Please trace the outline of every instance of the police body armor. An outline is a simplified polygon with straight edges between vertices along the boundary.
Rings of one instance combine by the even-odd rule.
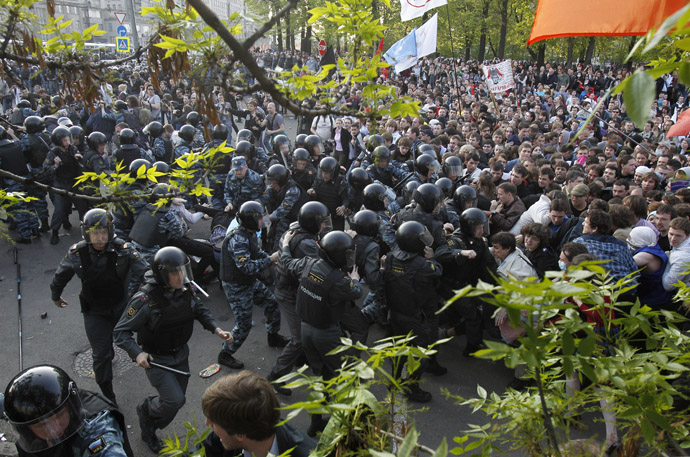
[[[27,153],[27,159],[32,168],[41,168],[50,149],[49,143],[50,139],[40,134],[28,134],[28,140],[30,149]]]
[[[336,214],[336,208],[340,205],[342,200],[338,193],[339,184],[337,176],[329,183],[322,181],[320,182],[317,190],[318,194],[318,200],[326,206],[332,214]]]
[[[306,264],[300,278],[296,303],[299,316],[306,323],[318,329],[328,329],[336,324],[344,312],[346,303],[330,303],[329,298],[330,290],[338,279],[343,273],[339,270],[330,266],[325,260],[312,258]],[[314,266],[326,265],[329,271],[326,275]]]
[[[297,220],[297,217],[302,206],[310,200],[308,196],[305,191],[301,190],[297,184],[290,178],[287,183],[284,187],[276,196],[276,206],[279,206],[283,201],[288,190],[293,187],[297,187],[300,192],[300,195],[297,200],[292,206],[291,209],[286,218],[288,222],[293,222]]]
[[[81,165],[74,155],[77,151],[74,146],[70,145],[67,151],[63,151],[56,147],[54,150],[55,155],[61,159],[61,165],[55,169],[55,182],[70,186],[66,189],[72,190],[74,181],[81,173]]]
[[[93,163],[94,159],[100,157],[100,156],[97,151],[94,150],[89,148],[86,152],[85,151],[83,162],[85,171],[90,172],[94,172]]]
[[[134,223],[134,215],[132,210],[126,202],[120,202],[115,205],[112,211],[114,225],[120,230],[130,230]]]
[[[158,208],[154,205],[148,203],[140,212],[136,218],[129,234],[130,239],[135,242],[146,248],[152,248],[165,245],[168,238],[167,233],[161,233],[158,229],[158,224],[167,212],[164,208]]]
[[[154,316],[149,325],[145,326],[138,332],[137,341],[144,351],[154,354],[163,355],[170,355],[180,350],[189,340],[192,336],[195,318],[191,303],[192,297],[191,290],[187,289],[172,302],[165,297],[160,287],[151,284],[147,284],[140,290],[150,297],[149,307],[158,308],[154,311]]]
[[[228,234],[223,241],[221,251],[221,269],[220,276],[222,281],[246,285],[252,284],[256,280],[256,276],[252,275],[248,275],[241,271],[236,265],[232,256],[228,251],[229,240],[237,233],[243,232],[249,241],[250,259],[246,260],[255,260],[259,258],[259,249],[258,240],[256,236],[248,233],[243,227],[237,227]]]
[[[378,181],[385,185],[389,187],[393,187],[393,176],[392,169],[390,165],[383,169],[374,164],[369,166],[367,169],[367,171],[374,175],[374,180]]]
[[[141,158],[141,154],[139,146],[136,144],[125,144],[120,147],[116,152],[115,150],[114,156],[116,163],[122,162],[123,166],[128,169],[132,161]]]
[[[278,262],[277,267],[276,284],[275,291],[276,297],[289,297],[294,300],[296,294],[299,286],[299,279],[288,274],[282,262]],[[303,240],[316,240],[316,236],[306,231],[300,227],[295,235],[290,241],[288,247],[293,258],[303,258],[297,255],[297,248]]]
[[[6,171],[22,177],[28,176],[29,172],[22,147],[19,143],[8,140],[0,140],[0,150],[1,168]]]
[[[125,290],[124,278],[120,278],[117,270],[118,244],[112,243],[116,251],[110,252],[106,251],[101,254],[107,257],[106,264],[97,266],[92,261],[88,243],[83,241],[77,244],[78,254],[81,261],[81,271],[82,289],[79,295],[82,313],[97,314],[120,314],[124,306]]]
[[[430,296],[424,288],[417,285],[418,273],[425,268],[426,260],[420,256],[416,256],[408,261],[403,261],[390,254],[385,260],[385,287],[386,301],[392,312],[415,318],[424,318],[424,313],[434,309],[436,296]]]
[[[374,239],[366,235],[358,234],[353,239],[355,247],[355,265],[362,276],[365,272],[366,255],[370,243],[375,243]]]

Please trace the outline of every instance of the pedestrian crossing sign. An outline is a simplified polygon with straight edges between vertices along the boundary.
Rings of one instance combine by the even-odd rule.
[[[130,52],[129,37],[117,37],[116,40],[116,46],[117,52]]]

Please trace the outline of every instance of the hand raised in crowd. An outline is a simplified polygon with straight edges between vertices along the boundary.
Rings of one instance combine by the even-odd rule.
[[[283,240],[281,246],[283,248],[288,246],[290,241],[294,237],[296,232],[294,230],[290,230],[288,231],[287,231],[283,238]]]

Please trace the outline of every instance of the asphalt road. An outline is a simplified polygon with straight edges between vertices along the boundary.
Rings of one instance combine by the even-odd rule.
[[[21,266],[22,279],[23,367],[48,363],[63,367],[82,388],[98,391],[87,358],[89,346],[84,330],[78,299],[80,283],[76,276],[69,284],[62,295],[70,305],[64,309],[57,308],[50,299],[49,283],[59,262],[70,246],[81,239],[76,212],[71,216],[72,230],[62,230],[59,245],[51,246],[47,233],[30,245],[18,245],[18,259]],[[433,400],[424,406],[424,410],[412,414],[412,418],[421,432],[421,442],[435,449],[446,436],[452,448],[452,437],[461,435],[469,424],[484,424],[487,418],[481,413],[472,414],[468,408],[455,405],[441,394],[441,387],[467,398],[476,395],[477,385],[500,393],[512,378],[512,372],[502,364],[462,357],[465,336],[458,336],[441,348],[438,361],[450,370],[444,377],[424,376],[422,387],[433,394]],[[18,319],[16,266],[13,261],[13,247],[5,240],[0,240],[0,336],[0,389],[4,388],[19,369],[18,346]],[[214,363],[221,346],[220,340],[197,325],[190,343],[190,365],[192,374],[187,393],[187,401],[171,425],[159,432],[160,436],[185,433],[184,422],[196,419],[200,426],[204,423],[199,402],[204,391],[213,381],[232,370],[223,367],[220,373],[208,379],[199,378],[198,372]],[[127,420],[127,431],[136,456],[153,455],[139,437],[139,427],[135,407],[144,397],[155,394],[142,369],[133,364],[123,352],[116,356],[114,387],[121,409]],[[245,363],[247,369],[266,376],[280,351],[267,346],[262,308],[254,307],[255,326],[236,357]],[[223,328],[229,330],[233,327],[232,312],[217,282],[206,287],[211,297],[203,300]],[[199,238],[208,237],[209,221],[201,221],[192,229],[192,236]],[[281,403],[296,402],[306,398],[305,391],[297,391],[290,397],[280,397]],[[303,413],[294,419],[296,425],[304,430],[308,425],[308,416]],[[376,325],[371,330],[370,343],[382,336],[384,331]],[[293,139],[296,121],[288,119],[287,125]],[[591,430],[603,433],[603,425],[597,423]]]

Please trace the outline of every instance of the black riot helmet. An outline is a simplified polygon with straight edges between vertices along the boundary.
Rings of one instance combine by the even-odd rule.
[[[200,121],[200,116],[198,112],[194,111],[190,111],[187,115],[186,118],[186,122],[190,125],[194,126],[196,128],[198,125]]]
[[[253,144],[248,141],[242,140],[244,141],[238,141],[235,148],[234,155],[241,155],[245,157],[248,161],[252,159],[254,155],[255,151]]]
[[[151,166],[151,164],[148,160],[141,158],[133,160],[130,164],[129,167],[130,176],[136,178],[139,174],[139,170],[144,167],[142,174],[143,178],[146,179],[146,173]]]
[[[413,193],[413,200],[421,207],[424,212],[429,213],[437,212],[442,200],[441,190],[435,185],[430,183],[426,183],[419,186]]]
[[[97,131],[93,131],[87,138],[87,144],[90,149],[97,151],[99,146],[107,144],[107,137],[102,133]]]
[[[69,127],[70,134],[72,135],[72,138],[75,143],[78,141],[79,145],[83,145],[85,142],[85,135],[84,131],[81,126],[75,125],[76,126]]]
[[[454,189],[454,184],[449,178],[443,177],[438,179],[434,184],[440,189],[442,193],[444,198],[452,198]]]
[[[405,204],[409,204],[412,200],[412,197],[417,188],[421,185],[419,181],[411,180],[406,183],[403,190],[403,197]]]
[[[355,260],[355,246],[354,241],[350,235],[342,231],[331,231],[323,237],[320,243],[321,250],[325,255],[326,260],[338,268],[349,270],[354,266]]]
[[[332,157],[324,157],[319,163],[319,171],[322,173],[326,172],[327,173],[331,173],[333,177],[335,177],[340,168],[336,159]]]
[[[120,144],[123,145],[129,144],[130,145],[136,144],[136,134],[132,129],[126,128],[121,130],[119,136],[120,140]]]
[[[356,190],[360,192],[364,190],[365,187],[372,183],[372,179],[368,173],[364,168],[358,167],[351,170],[348,179],[350,185]]]
[[[237,135],[237,144],[241,141],[251,141],[252,136],[252,132],[250,130],[246,129],[240,129]]]
[[[470,208],[463,211],[460,216],[460,229],[464,236],[474,238],[475,236],[475,227],[481,225],[484,229],[484,235],[489,235],[488,219],[483,211],[477,208]]]
[[[187,255],[181,249],[172,246],[168,246],[158,250],[154,256],[152,264],[152,270],[155,278],[159,283],[171,288],[178,289],[183,284],[190,283],[193,279],[190,261]],[[174,279],[176,275],[182,275],[181,279],[182,283],[176,283]]]
[[[458,211],[462,212],[467,209],[476,206],[477,196],[475,189],[468,185],[464,185],[457,188],[453,196],[453,200],[454,204]]]
[[[364,188],[363,195],[363,204],[365,208],[374,211],[380,211],[385,209],[386,188],[381,184],[377,183],[373,183],[368,185]]]
[[[444,175],[447,177],[457,177],[462,176],[463,171],[462,162],[460,158],[456,156],[451,156],[446,158],[442,167]]]
[[[59,146],[63,146],[62,142],[65,137],[70,138],[71,143],[71,135],[69,129],[66,127],[56,127],[51,134],[51,140],[54,145]]]
[[[309,161],[310,157],[309,153],[306,149],[302,148],[297,148],[293,153],[292,161],[293,165],[293,167],[297,168],[297,162],[301,160],[304,161]]]
[[[426,154],[420,154],[415,161],[415,167],[418,172],[423,176],[427,176],[430,170],[436,170],[438,167],[438,163],[434,157],[430,155]]]
[[[121,111],[123,111],[128,109],[128,106],[126,102],[122,100],[118,100],[114,103],[116,110]]]
[[[156,172],[164,173],[168,173],[170,168],[168,164],[166,162],[162,161],[157,161],[152,164],[152,166]]]
[[[407,252],[423,255],[425,247],[431,246],[433,243],[433,237],[427,228],[419,222],[415,221],[406,221],[396,231],[395,235],[397,244],[400,249]]]
[[[373,153],[373,152],[377,147],[381,146],[385,146],[385,141],[381,135],[377,134],[373,134],[368,137],[366,144],[366,147],[368,151],[368,152]]]
[[[262,205],[255,201],[249,201],[242,204],[237,214],[237,218],[240,225],[251,231],[256,231],[261,228],[261,224],[264,214],[264,209]]]
[[[432,144],[423,143],[418,148],[419,155],[424,154],[432,156],[435,158],[437,157],[436,152]]]
[[[363,235],[372,237],[376,237],[379,232],[379,218],[376,212],[368,209],[357,211],[351,223],[352,229],[356,231],[359,235]]]
[[[284,187],[287,183],[289,178],[289,172],[286,167],[280,164],[274,164],[267,170],[266,177],[267,181],[276,182],[280,188]]]
[[[73,124],[72,120],[69,117],[63,116],[59,118],[58,119],[58,125],[61,126],[68,127],[68,128],[72,126]]]
[[[307,135],[305,134],[300,134],[296,136],[295,141],[295,147],[298,148],[306,148],[306,143]]]
[[[160,136],[164,131],[164,126],[160,122],[156,121],[152,121],[144,127],[143,132],[149,135],[152,140]]]
[[[305,149],[313,156],[317,156],[321,154],[324,150],[322,142],[320,138],[316,135],[308,135],[305,141]]]
[[[151,201],[155,203],[160,199],[164,199],[161,201],[163,202],[162,207],[168,208],[170,201],[168,200],[170,197],[165,198],[166,195],[173,193],[173,187],[166,183],[158,183],[152,188],[151,193]]]
[[[59,95],[55,95],[51,97],[51,104],[55,106],[56,108],[60,108],[63,104],[61,97]]]
[[[23,99],[17,103],[16,107],[22,109],[31,108],[31,104],[29,100]]]
[[[215,126],[214,127],[211,135],[213,139],[218,140],[227,140],[228,136],[228,129],[227,125],[221,123]]]
[[[196,134],[196,129],[192,125],[186,124],[182,126],[178,132],[178,136],[184,141],[188,143],[189,143],[193,142],[195,134]]]
[[[84,425],[82,404],[77,386],[65,371],[55,366],[41,365],[26,369],[15,376],[6,387],[4,394],[4,415],[19,436],[16,445],[28,454],[37,454],[58,445],[76,434]]]
[[[383,162],[387,165],[390,163],[391,153],[389,148],[385,146],[377,146],[372,153],[373,159],[374,164],[378,166]]]
[[[274,154],[280,156],[281,152],[286,155],[290,153],[290,143],[289,138],[285,135],[279,135],[273,139],[273,150]]]
[[[313,234],[317,234],[321,232],[321,226],[325,221],[327,228],[330,224],[330,213],[327,207],[323,203],[316,201],[310,201],[303,205],[300,210],[298,216],[299,225],[306,231]]]
[[[100,228],[105,228],[108,232],[108,241],[112,241],[114,237],[114,226],[110,215],[104,209],[94,208],[85,213],[84,217],[81,223],[81,231],[83,239],[88,243],[92,242],[90,237],[91,231]]]
[[[33,134],[42,132],[44,129],[44,122],[40,117],[36,116],[28,116],[24,121],[23,125],[27,134]]]

